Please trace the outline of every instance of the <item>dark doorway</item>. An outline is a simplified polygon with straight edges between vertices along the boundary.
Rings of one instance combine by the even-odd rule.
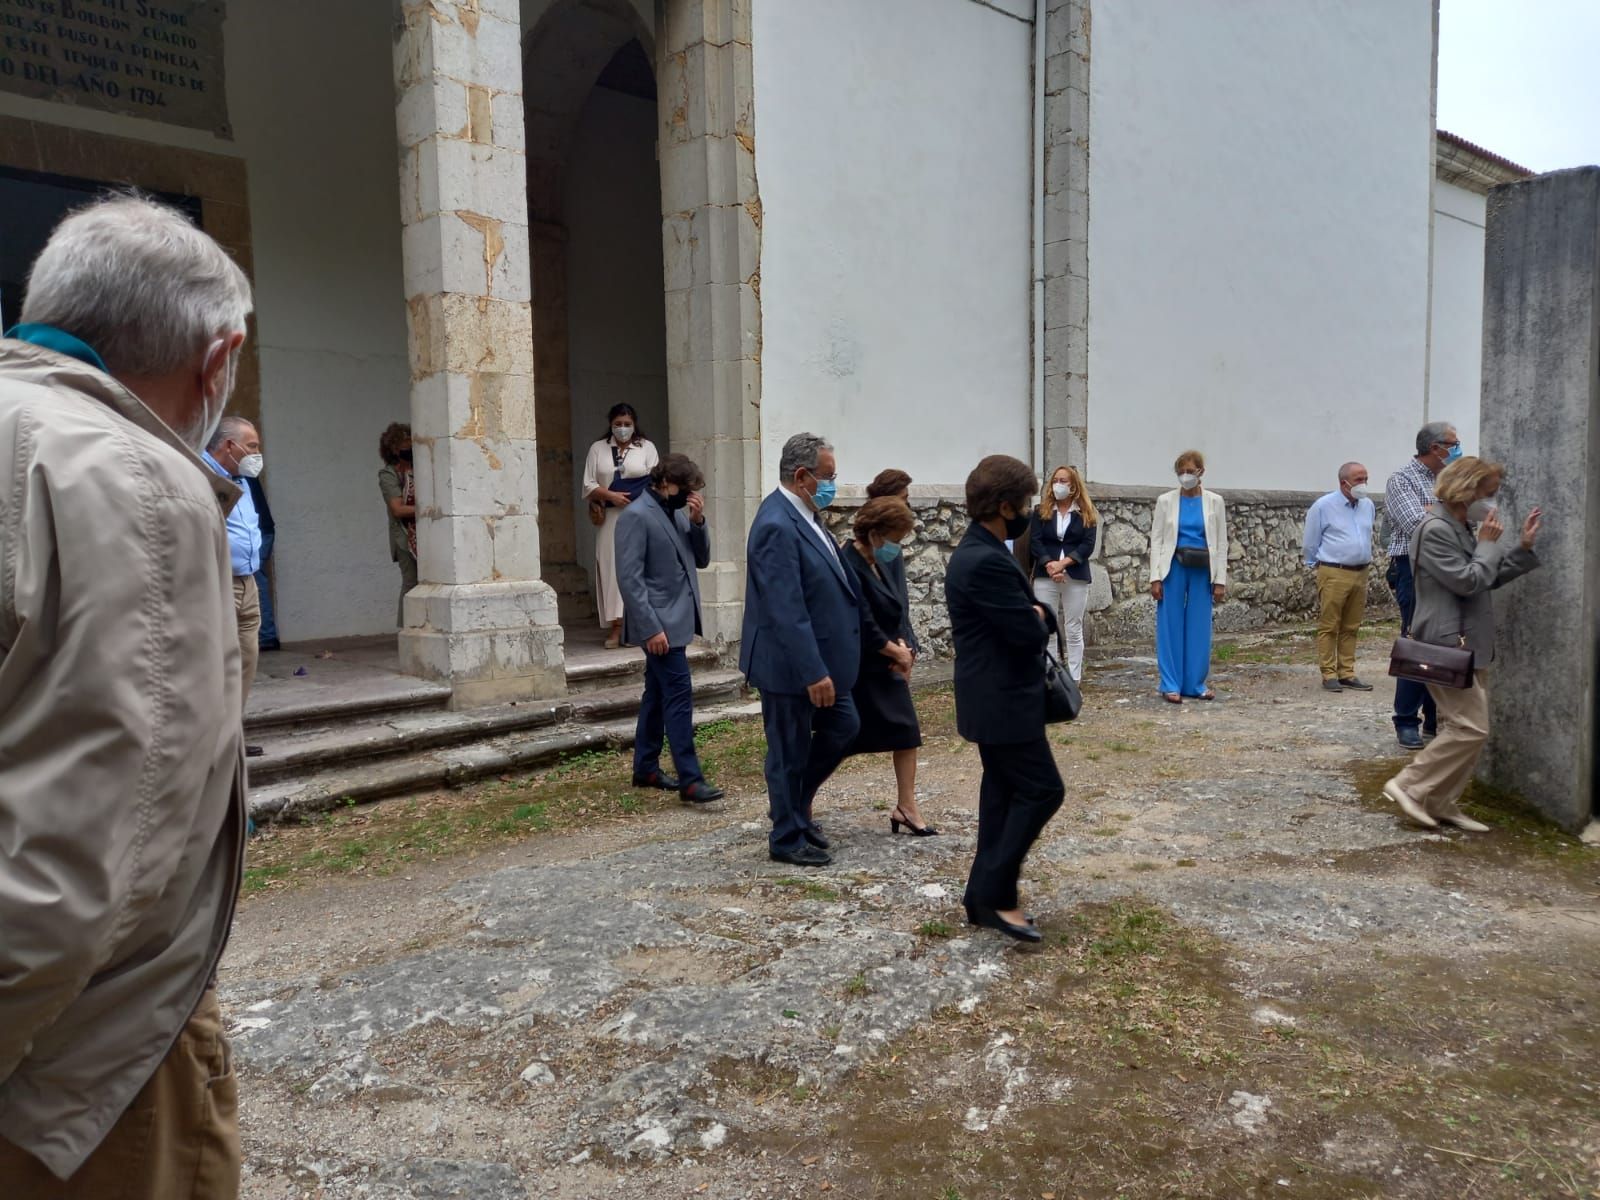
[[[67,213],[114,189],[116,185],[100,181],[0,167],[0,213],[5,214],[0,224],[0,330],[11,328],[18,321],[29,270],[57,224]],[[196,197],[154,192],[156,198],[184,212],[196,225],[200,225],[201,203]]]

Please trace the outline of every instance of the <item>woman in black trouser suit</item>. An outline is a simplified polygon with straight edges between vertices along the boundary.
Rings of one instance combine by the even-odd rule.
[[[980,789],[978,844],[964,899],[969,921],[1033,943],[1042,939],[1021,909],[1017,885],[1024,857],[1064,798],[1064,786],[1045,735],[1043,653],[1055,629],[1055,617],[1035,601],[1028,578],[1003,544],[1026,531],[1038,484],[1027,464],[1009,456],[994,455],[982,460],[965,482],[970,526],[947,566],[945,586],[955,652],[955,693],[958,733],[978,745],[984,773]]]

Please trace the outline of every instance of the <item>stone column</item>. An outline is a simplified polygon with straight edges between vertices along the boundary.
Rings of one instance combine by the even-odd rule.
[[[701,574],[705,635],[711,641],[734,642],[740,635],[746,533],[760,499],[760,207],[754,161],[753,75],[749,5],[741,0],[666,0],[659,42],[660,139],[670,418],[673,448],[694,458],[706,472],[713,564]]]
[[[562,641],[553,591],[540,581],[530,285],[519,13],[518,0],[406,0],[395,50],[405,286],[407,299],[418,515],[419,586],[407,597],[399,652],[404,671],[454,685],[453,705],[463,707],[565,693]]]
[[[1088,285],[1090,0],[1049,0],[1044,35],[1047,39],[1045,183],[1045,451],[1048,469],[1062,463],[1084,467],[1088,434]]]
[[[1542,568],[1495,593],[1498,645],[1490,675],[1491,737],[1484,770],[1491,783],[1517,793],[1562,827],[1577,832],[1593,819],[1597,761],[1596,676],[1600,645],[1600,489],[1593,470],[1600,460],[1600,167],[1584,167],[1495,188],[1488,195],[1481,437],[1484,455],[1508,465],[1501,495],[1509,539],[1533,505],[1546,512],[1538,550]]]

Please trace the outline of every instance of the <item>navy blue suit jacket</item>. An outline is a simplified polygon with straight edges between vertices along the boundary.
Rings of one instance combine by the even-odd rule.
[[[761,503],[748,536],[744,610],[739,667],[753,687],[777,694],[804,694],[809,686],[829,676],[837,693],[848,693],[857,680],[861,653],[861,599],[843,563],[829,552],[779,489]]]

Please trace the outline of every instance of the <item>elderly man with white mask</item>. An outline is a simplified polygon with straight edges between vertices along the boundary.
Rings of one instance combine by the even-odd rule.
[[[246,819],[238,643],[224,519],[240,491],[199,459],[227,404],[252,301],[247,277],[223,250],[177,212],[141,196],[119,195],[78,210],[62,221],[33,266],[19,324],[0,345],[0,614],[0,1174],[7,1197],[236,1197],[240,1171],[236,1089],[214,986],[240,880]]]

